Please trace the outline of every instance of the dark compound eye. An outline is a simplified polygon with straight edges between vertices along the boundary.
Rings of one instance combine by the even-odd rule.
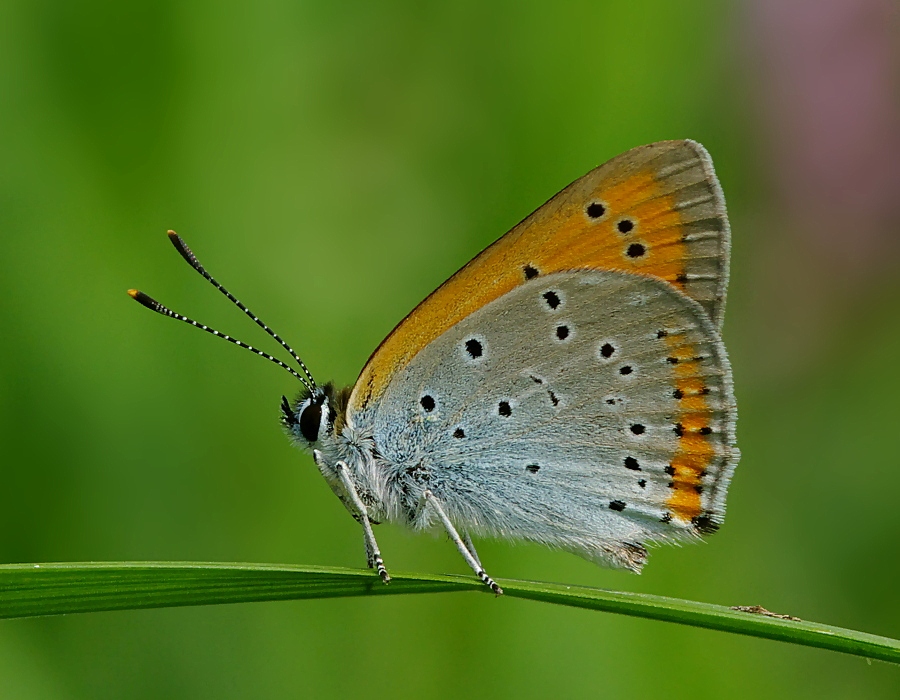
[[[425,395],[420,399],[420,403],[423,408],[426,412],[431,412],[435,407],[435,400],[429,395]]]
[[[313,443],[317,441],[319,429],[320,429],[322,409],[321,405],[316,403],[310,403],[301,413],[299,422],[301,434],[308,442]]]
[[[482,356],[483,352],[483,346],[478,340],[474,339],[466,340],[465,346],[467,353],[474,359]]]
[[[606,211],[605,207],[602,203],[598,202],[593,202],[586,207],[586,212],[589,217],[595,219],[602,217]]]

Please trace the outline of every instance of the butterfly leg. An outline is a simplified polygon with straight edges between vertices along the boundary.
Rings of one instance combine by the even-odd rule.
[[[502,588],[486,574],[477,558],[469,549],[447,516],[439,502],[430,490],[426,490],[423,495],[425,502],[433,507],[448,534],[460,553],[479,578],[497,595],[503,595]]]
[[[375,563],[373,553],[370,546],[368,539],[364,535],[364,541],[367,567],[371,569],[375,568]]]
[[[347,465],[342,461],[338,461],[335,466],[338,475],[350,499],[359,514],[359,521],[363,528],[369,566],[374,566],[384,583],[390,582],[390,577],[386,569],[373,533],[366,507],[359,496],[349,475]]]
[[[469,534],[470,533],[463,533],[463,541],[469,551],[479,566],[481,566],[481,562],[473,543]]]

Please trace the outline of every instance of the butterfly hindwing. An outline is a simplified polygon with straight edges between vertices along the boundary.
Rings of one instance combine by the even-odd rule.
[[[379,401],[350,416],[359,431],[372,436],[391,477],[410,500],[404,506],[413,514],[422,488],[429,488],[441,499],[452,520],[466,531],[528,540],[566,548],[603,563],[639,569],[646,555],[641,543],[688,536],[716,527],[724,516],[725,491],[738,456],[734,444],[735,407],[728,361],[712,320],[701,305],[661,280],[617,271],[576,271],[536,276],[474,312],[432,341],[392,378]]]
[[[721,326],[728,274],[730,235],[724,200],[708,154],[701,145],[688,140],[661,142],[633,149],[595,169],[566,188],[472,260],[411,312],[375,351],[359,377],[349,404],[358,411],[380,396],[394,374],[445,331],[485,305],[534,278],[574,269],[620,270],[660,278],[700,304],[717,332]]]

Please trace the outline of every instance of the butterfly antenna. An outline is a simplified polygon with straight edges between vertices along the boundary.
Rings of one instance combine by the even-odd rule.
[[[180,236],[175,231],[169,230],[167,234],[177,251],[191,266],[224,295],[285,349],[289,352],[309,380],[308,387],[315,388],[316,383],[310,372],[298,355],[284,340],[208,273]]]
[[[315,385],[311,386],[307,379],[285,363],[270,354],[249,345],[169,309],[148,295],[136,289],[129,289],[128,294],[140,304],[162,315],[182,321],[254,353],[280,366],[298,379],[312,392]]]

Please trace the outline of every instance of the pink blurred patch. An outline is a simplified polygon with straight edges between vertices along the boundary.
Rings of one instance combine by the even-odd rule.
[[[780,192],[792,226],[823,254],[863,267],[900,254],[900,95],[898,73],[900,37],[897,6],[887,0],[755,0],[744,6],[761,85],[762,107],[773,182]]]

